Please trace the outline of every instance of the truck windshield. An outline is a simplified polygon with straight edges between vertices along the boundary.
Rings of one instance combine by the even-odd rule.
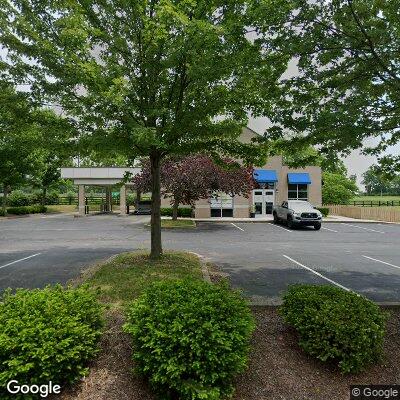
[[[288,204],[289,208],[296,210],[306,210],[313,209],[313,207],[309,202],[305,201],[289,201]]]

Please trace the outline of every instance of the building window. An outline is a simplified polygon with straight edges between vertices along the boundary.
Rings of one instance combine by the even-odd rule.
[[[211,212],[211,217],[233,217],[233,197],[229,194],[219,192],[214,194],[212,198],[211,196],[210,202]]]
[[[308,200],[308,185],[306,184],[289,184],[288,187],[288,200]]]

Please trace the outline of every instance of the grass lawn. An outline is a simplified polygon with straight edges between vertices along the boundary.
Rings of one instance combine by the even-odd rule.
[[[375,195],[371,196],[357,196],[351,199],[351,201],[375,201],[373,202],[380,201],[400,201],[400,196],[386,196]]]
[[[167,219],[162,219],[161,222],[161,227],[164,228],[193,228],[197,227],[195,221],[189,220],[185,220],[181,219],[177,220]]]
[[[48,205],[47,208],[47,212],[50,213],[61,213],[65,212],[66,213],[73,212],[77,211],[77,206],[75,205]]]
[[[114,307],[124,306],[129,302],[133,300],[152,282],[167,279],[181,279],[185,278],[202,279],[201,269],[201,265],[198,258],[194,255],[182,252],[166,252],[160,260],[154,261],[149,259],[148,252],[136,252],[134,253],[124,253],[119,255],[111,261],[100,266],[85,282],[92,288],[98,290],[98,294],[99,300]]]

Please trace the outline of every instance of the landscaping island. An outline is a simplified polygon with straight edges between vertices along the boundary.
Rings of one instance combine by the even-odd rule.
[[[66,289],[60,287],[21,291],[14,295],[8,291],[0,305],[1,333],[4,340],[3,366],[12,358],[26,367],[28,359],[34,358],[37,365],[34,369],[25,369],[16,364],[8,373],[32,384],[46,371],[54,383],[63,385],[62,394],[48,398],[67,400],[129,400],[149,400],[164,399],[167,392],[173,393],[176,399],[199,399],[198,393],[207,393],[206,399],[230,398],[234,400],[277,399],[305,400],[348,399],[350,384],[392,384],[397,382],[400,371],[398,361],[400,357],[400,307],[383,308],[364,298],[331,286],[297,285],[286,292],[283,307],[249,307],[238,292],[233,290],[215,266],[208,266],[212,283],[204,282],[202,270],[206,267],[196,255],[183,252],[165,252],[159,260],[151,260],[147,251],[120,254],[88,269]],[[18,320],[31,327],[29,332],[19,328]],[[331,340],[325,342],[317,335],[323,331]],[[141,375],[132,370],[147,371]],[[23,346],[27,341],[36,345]]]
[[[235,379],[235,391],[232,400],[249,400],[265,398],[275,399],[288,398],[295,400],[324,400],[328,398],[348,400],[350,384],[388,384],[396,382],[400,373],[398,362],[400,358],[400,337],[398,328],[400,324],[400,307],[387,308],[390,314],[387,324],[387,330],[384,342],[382,361],[370,366],[363,372],[355,374],[342,374],[334,362],[324,363],[305,353],[299,346],[299,337],[295,330],[286,324],[277,307],[266,307],[252,306],[251,310],[256,322],[257,327],[252,336],[248,369]],[[108,305],[106,331],[101,341],[101,351],[84,382],[64,391],[60,398],[64,400],[106,399],[111,400],[130,399],[157,400],[145,379],[131,373],[135,363],[131,360],[132,350],[130,335],[121,331],[125,320],[123,312],[127,304],[142,293],[152,282],[180,278],[201,279],[201,267],[198,258],[194,255],[181,252],[166,253],[160,261],[149,261],[146,252],[121,254],[109,262],[89,270],[84,278],[91,288],[97,290],[100,301]],[[216,267],[209,270],[213,282],[221,281],[221,277]]]

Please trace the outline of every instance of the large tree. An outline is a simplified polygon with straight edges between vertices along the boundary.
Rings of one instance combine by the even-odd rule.
[[[271,117],[275,125],[266,135],[273,137],[283,137],[292,149],[304,142],[319,146],[319,151],[327,153],[346,152],[364,146],[365,151],[382,157],[387,170],[399,170],[400,158],[399,154],[385,155],[383,151],[400,141],[400,65],[399,61],[400,45],[400,22],[398,1],[386,0],[331,0],[323,1],[301,0],[277,0],[259,3],[254,10],[254,20],[261,28],[260,39],[271,45],[277,54],[285,54],[292,58],[292,67],[282,80],[280,100],[274,103],[275,112]]]
[[[260,113],[260,96],[273,91],[277,80],[286,68],[287,56],[277,56],[261,42],[253,39],[249,33],[254,30],[249,19],[250,1],[209,0],[137,0],[55,1],[4,0],[0,8],[0,43],[8,49],[9,59],[2,62],[8,74],[25,82],[29,78],[32,82],[31,89],[38,97],[59,103],[66,113],[75,117],[86,147],[94,147],[118,151],[130,160],[142,156],[150,159],[152,182],[151,256],[157,258],[162,253],[160,215],[160,166],[165,156],[205,152],[215,157],[229,155],[262,165],[265,154],[253,144],[241,144],[238,139],[249,112]]]
[[[0,82],[0,185],[3,191],[2,206],[3,213],[5,213],[7,202],[7,195],[12,189],[25,182],[29,175],[33,173],[37,165],[37,159],[34,154],[35,146],[38,142],[39,134],[35,121],[36,119],[33,113],[32,107],[27,94],[21,93],[16,93],[13,86],[5,82]]]
[[[371,165],[368,169],[362,176],[363,180],[362,182],[365,186],[367,194],[379,194],[382,196],[383,194],[387,195],[391,194],[396,195],[400,194],[399,186],[400,188],[400,174],[394,175],[391,174],[387,175],[384,173],[379,165]]]
[[[76,133],[71,124],[68,120],[56,114],[54,110],[39,108],[34,112],[35,121],[37,132],[37,138],[33,152],[36,162],[35,168],[29,178],[29,183],[33,186],[38,188],[42,191],[41,198],[41,203],[45,206],[46,194],[49,188],[59,182],[61,177],[60,170],[61,166],[72,165],[72,157],[75,153],[76,149],[76,144],[74,140]]]
[[[73,146],[72,138],[74,132],[68,120],[57,115],[53,110],[43,107],[32,99],[29,92],[18,92],[13,85],[5,81],[0,81],[0,185],[3,191],[2,207],[4,213],[7,205],[7,194],[12,190],[25,183],[29,183],[35,186],[40,186],[42,190],[48,187],[59,175],[60,162],[55,164],[54,160],[66,159]]]
[[[170,198],[172,209],[172,219],[176,220],[178,215],[178,208],[180,204],[185,205],[195,206],[195,202],[201,199],[207,199],[213,196],[217,192],[223,192],[232,195],[244,195],[246,198],[253,187],[252,168],[240,166],[232,160],[228,159],[223,159],[223,165],[216,164],[211,158],[204,155],[191,155],[181,158],[173,158],[165,160],[161,168],[161,191],[163,198]],[[135,189],[141,192],[147,192],[151,191],[151,171],[149,162],[142,162],[142,172],[133,178],[133,182]]]
[[[358,188],[354,180],[350,179],[343,175],[336,173],[325,172],[322,176],[322,200],[323,204],[327,205],[338,204],[348,204],[351,199],[358,194]]]

